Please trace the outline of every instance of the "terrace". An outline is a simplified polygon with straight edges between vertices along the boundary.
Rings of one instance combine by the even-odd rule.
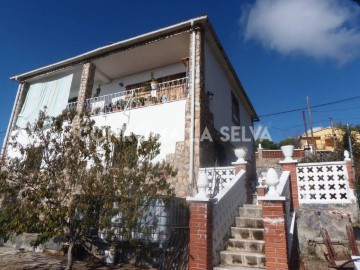
[[[87,99],[83,105],[86,112],[90,113],[92,115],[97,115],[123,111],[170,102],[181,100],[186,98],[188,92],[187,89],[187,85],[188,77],[184,77],[176,79],[162,82],[153,85],[147,83],[135,88],[92,98]],[[77,102],[69,102],[66,109],[75,110],[77,106]]]

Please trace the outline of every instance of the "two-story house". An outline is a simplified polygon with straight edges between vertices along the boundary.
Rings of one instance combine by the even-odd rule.
[[[34,122],[40,110],[46,106],[48,115],[56,116],[64,109],[75,110],[79,113],[85,111],[90,113],[98,126],[109,126],[116,133],[126,124],[125,134],[133,133],[146,136],[151,132],[161,135],[161,150],[158,160],[166,160],[178,167],[178,175],[173,179],[169,179],[176,190],[177,195],[181,197],[194,194],[197,168],[229,165],[234,160],[233,147],[244,146],[248,149],[248,160],[255,170],[254,141],[250,128],[258,117],[207,16],[202,16],[125,40],[107,45],[71,58],[15,76],[10,79],[19,82],[19,86],[3,147],[5,154],[12,132],[24,128],[27,122]]]

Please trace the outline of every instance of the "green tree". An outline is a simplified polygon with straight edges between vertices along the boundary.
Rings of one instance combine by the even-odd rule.
[[[257,139],[256,142],[257,145],[261,144],[261,145],[263,149],[274,150],[279,149],[279,148],[278,144],[268,139],[261,139],[263,140]]]
[[[122,132],[118,137],[112,135],[108,127],[96,128],[93,121],[88,117],[80,116],[76,121],[77,125],[65,124],[74,121],[74,116],[65,113],[58,117],[52,119],[41,112],[37,123],[33,126],[28,125],[25,131],[28,139],[26,144],[21,143],[17,138],[13,138],[9,148],[18,155],[7,156],[5,162],[1,164],[0,177],[0,193],[3,197],[0,212],[0,232],[5,236],[14,233],[32,232],[37,234],[35,246],[55,236],[67,235],[69,245],[66,269],[72,269],[73,261],[73,249],[75,244],[80,242],[90,229],[110,229],[111,220],[120,213],[122,220],[122,232],[131,239],[131,232],[137,225],[137,221],[143,214],[150,202],[155,198],[161,197],[165,199],[173,198],[173,191],[165,179],[176,174],[171,166],[163,162],[153,162],[154,158],[158,155],[160,143],[157,136],[151,135],[146,139],[137,143],[135,134],[125,138]]]
[[[287,138],[280,141],[278,145],[280,147],[286,145],[292,145],[296,148],[299,148],[300,146],[300,144],[299,139],[291,137],[292,138]]]
[[[355,126],[351,126],[349,127],[350,131],[350,133],[346,126],[340,123],[336,126],[344,131],[343,136],[340,138],[336,138],[335,143],[335,149],[334,151],[339,159],[339,160],[343,159],[343,156],[344,150],[348,150],[350,153],[349,136],[350,134],[352,150],[355,171],[357,175],[360,175],[360,144],[358,140],[357,136],[359,136],[359,125]]]

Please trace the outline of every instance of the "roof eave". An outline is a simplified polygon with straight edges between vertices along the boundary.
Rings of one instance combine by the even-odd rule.
[[[77,56],[49,65],[33,70],[17,75],[10,77],[10,79],[20,82],[26,79],[54,69],[60,68],[69,65],[73,63],[84,61],[91,58],[104,53],[110,52],[117,49],[144,41],[155,37],[161,35],[179,30],[183,28],[189,27],[197,23],[201,23],[207,20],[207,15],[188,20],[168,27],[163,28],[144,34],[112,44],[104,46]]]
[[[208,15],[204,15],[170,26],[163,28],[125,40],[110,45],[104,46],[99,48],[77,56],[43,67],[24,73],[10,77],[10,79],[18,82],[22,82],[26,79],[45,73],[52,70],[61,68],[78,62],[85,61],[99,55],[119,49],[123,47],[142,42],[143,41],[154,38],[161,35],[173,32],[179,30],[194,26],[194,25],[199,23],[208,28],[212,35],[219,49],[234,77],[252,112],[252,121],[260,121],[259,117],[255,110],[238,77],[227,55],[224,50],[216,33],[212,25],[208,19]]]

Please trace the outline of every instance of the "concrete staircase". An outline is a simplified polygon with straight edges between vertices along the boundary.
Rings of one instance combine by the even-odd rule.
[[[239,208],[240,217],[236,217],[236,227],[231,227],[231,236],[234,237],[229,239],[226,251],[220,252],[221,261],[221,265],[213,268],[216,270],[226,270],[265,269],[264,240],[264,231],[262,214],[262,210],[261,206],[255,205],[247,204]]]

